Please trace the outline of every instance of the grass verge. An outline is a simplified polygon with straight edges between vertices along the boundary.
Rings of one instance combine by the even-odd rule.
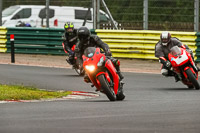
[[[0,84],[0,100],[36,100],[45,99],[56,98],[60,98],[68,95],[72,93],[69,91],[56,91],[58,92],[50,91],[40,90],[36,88],[30,87],[21,86],[17,85],[4,85]]]

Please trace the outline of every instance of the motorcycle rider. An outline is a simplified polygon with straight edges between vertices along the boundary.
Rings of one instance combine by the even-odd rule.
[[[77,29],[74,28],[74,24],[71,22],[66,22],[64,26],[65,32],[63,38],[64,40],[62,44],[63,44],[63,48],[66,54],[67,52],[69,55],[69,62],[67,62],[71,65],[74,65],[74,58],[75,52],[70,49],[74,46],[72,45],[76,44],[78,42],[77,33]]]
[[[167,31],[165,31],[160,34],[160,39],[155,46],[155,57],[159,58],[159,61],[162,65],[163,63],[161,70],[161,74],[164,76],[173,76],[175,77],[175,81],[177,82],[181,79],[180,78],[174,71],[170,70],[171,66],[171,64],[168,58],[168,54],[170,53],[170,49],[174,46],[177,46],[187,50],[191,55],[194,61],[193,53],[191,49],[188,49],[190,48],[186,45],[183,45],[181,41],[178,39],[174,37],[171,37],[171,34]],[[199,71],[199,69],[197,66],[197,70]]]
[[[88,28],[83,26],[78,29],[78,33],[77,33],[79,41],[79,42],[76,46],[75,51],[76,57],[80,60],[82,60],[82,56],[84,52],[84,50],[88,47],[98,47],[103,49],[105,53],[106,56],[111,60],[115,67],[117,71],[117,73],[119,76],[120,80],[122,80],[124,78],[120,71],[120,69],[119,64],[120,66],[119,60],[115,59],[112,56],[111,58],[112,54],[108,45],[102,41],[99,37],[95,35],[91,35],[91,34]],[[87,73],[84,77],[84,81],[88,83],[89,81],[90,83],[90,80],[88,76],[87,77]]]

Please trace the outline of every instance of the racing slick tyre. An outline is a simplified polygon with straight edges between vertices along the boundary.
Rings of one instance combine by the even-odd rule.
[[[186,72],[187,75],[189,80],[191,81],[196,90],[199,90],[200,87],[198,81],[197,81],[195,76],[190,69],[187,69]]]
[[[116,96],[112,87],[110,87],[110,85],[108,81],[107,82],[107,78],[106,80],[104,75],[100,75],[99,74],[98,79],[101,85],[101,88],[106,95],[110,101],[115,101],[116,100]]]

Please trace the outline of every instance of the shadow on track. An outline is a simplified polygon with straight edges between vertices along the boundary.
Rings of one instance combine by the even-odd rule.
[[[194,91],[196,89],[186,88],[157,88],[157,90],[170,91]]]
[[[97,102],[97,103],[106,103],[107,102],[107,103],[125,102],[126,100],[123,100],[123,101],[109,101],[109,99],[107,100],[107,99],[104,99],[104,100],[95,100],[95,99],[94,100],[91,100],[91,99],[90,100],[83,100],[83,101],[81,101],[81,102]],[[80,101],[79,102],[80,102]]]

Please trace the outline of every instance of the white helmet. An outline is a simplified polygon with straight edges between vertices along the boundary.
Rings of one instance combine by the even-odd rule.
[[[170,42],[171,38],[171,34],[167,31],[165,31],[161,33],[160,38],[161,42],[163,46],[168,46],[166,45]]]

